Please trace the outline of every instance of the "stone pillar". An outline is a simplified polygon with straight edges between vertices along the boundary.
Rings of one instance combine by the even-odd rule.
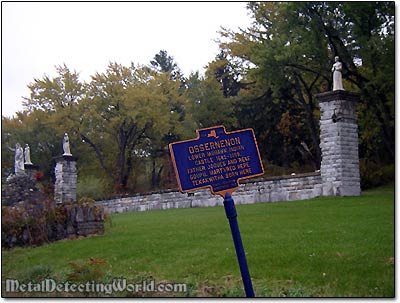
[[[319,102],[321,115],[320,120],[320,146],[322,155],[321,168],[321,173],[323,192],[323,196],[357,196],[361,194],[360,183],[359,158],[358,149],[358,130],[356,108],[359,98],[358,94],[341,90],[337,90],[315,95]]]
[[[63,155],[55,158],[56,163],[55,172],[56,181],[55,182],[55,189],[54,198],[56,203],[63,203],[72,201],[76,201],[77,174],[76,163],[77,158],[72,156],[67,155]]]
[[[30,179],[35,180],[35,175],[37,172],[39,167],[36,165],[26,163],[24,164],[25,172],[25,173]]]

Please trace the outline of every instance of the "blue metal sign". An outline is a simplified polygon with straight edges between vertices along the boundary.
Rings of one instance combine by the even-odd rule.
[[[264,174],[262,163],[254,134],[253,129],[245,129],[228,133],[225,130],[224,126],[216,126],[214,127],[197,130],[197,138],[173,143],[172,142],[169,146],[180,190],[184,192],[192,191],[201,188],[210,187],[213,194],[218,194],[224,197],[227,192],[231,194],[238,186],[238,180],[252,177]]]

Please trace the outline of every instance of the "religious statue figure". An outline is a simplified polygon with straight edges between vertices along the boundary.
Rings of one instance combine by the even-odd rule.
[[[25,164],[32,164],[30,156],[30,148],[28,144],[25,144],[24,154],[25,158]]]
[[[338,90],[344,90],[342,80],[342,64],[339,60],[339,56],[335,56],[335,62],[332,67],[333,77],[333,91]]]
[[[16,143],[15,150],[15,174],[18,175],[22,175],[25,173],[24,170],[24,162],[23,149],[19,143]]]
[[[71,156],[72,155],[70,149],[69,138],[67,133],[66,132],[63,138],[63,151],[64,151],[63,155]]]

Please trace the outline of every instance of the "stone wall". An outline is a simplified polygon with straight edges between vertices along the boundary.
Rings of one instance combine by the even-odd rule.
[[[12,175],[7,178],[1,198],[2,206],[1,237],[2,247],[9,247],[31,245],[37,245],[67,238],[100,234],[104,232],[104,210],[100,207],[94,206],[92,200],[76,202],[72,201],[66,201],[57,204],[38,189],[32,174],[27,173],[19,175]],[[33,171],[36,167],[31,167]]]
[[[104,233],[104,212],[102,208],[87,204],[69,203],[56,204],[52,201],[41,201],[36,204],[36,201],[24,200],[9,206],[2,206],[2,235],[1,239],[2,247],[10,248],[17,246],[39,245],[67,238],[75,238],[79,236],[84,236],[100,234]]]
[[[256,203],[298,200],[307,199],[317,197],[322,195],[322,183],[320,173],[310,173],[293,176],[288,176],[272,177],[267,179],[249,180],[242,181],[239,187],[233,194],[233,198],[236,204],[252,204]],[[210,193],[210,189],[206,188],[189,194],[180,192],[176,190],[170,190],[156,193],[152,193],[95,202],[95,205],[103,207],[105,213],[117,213],[135,211],[160,210],[165,209],[178,208],[208,207],[222,205],[223,199],[219,196],[215,196]]]
[[[284,176],[266,179],[250,180],[243,182],[235,192],[233,196],[236,204],[246,204],[307,199],[322,196],[356,196],[361,195],[358,148],[358,131],[356,105],[359,99],[358,94],[341,90],[336,90],[316,95],[320,105],[321,116],[320,121],[320,145],[322,154],[321,173],[312,173],[293,176]],[[222,205],[222,198],[211,194],[210,189],[206,188],[192,193],[183,194],[176,190],[172,190],[155,193],[144,194],[96,202],[96,205],[103,207],[106,213],[116,213],[132,211],[142,211],[159,209],[180,208],[203,207]]]
[[[77,203],[65,203],[61,206],[57,204],[57,207],[64,207],[67,214],[66,227],[66,232],[68,236],[78,235],[83,236],[98,234],[102,234],[104,231],[104,212],[101,207],[86,205],[80,205]]]
[[[39,166],[31,164],[26,164],[25,162],[24,166],[25,170],[25,174],[30,178],[33,180],[35,180],[35,176],[38,171]]]
[[[47,196],[38,189],[34,180],[30,176],[26,175],[12,175],[7,178],[4,188],[1,193],[1,198],[2,206],[14,206],[20,203],[24,203],[27,201],[31,204],[40,204],[47,199]]]

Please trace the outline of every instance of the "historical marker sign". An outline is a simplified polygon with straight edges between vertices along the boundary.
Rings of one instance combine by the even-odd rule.
[[[182,192],[186,192],[206,187],[210,187],[213,194],[218,194],[224,197],[227,192],[232,193],[238,186],[238,180],[261,175],[264,173],[262,164],[254,133],[252,129],[245,129],[227,133],[224,126],[216,126],[214,127],[197,130],[197,138],[173,143],[169,145],[179,186]]]

